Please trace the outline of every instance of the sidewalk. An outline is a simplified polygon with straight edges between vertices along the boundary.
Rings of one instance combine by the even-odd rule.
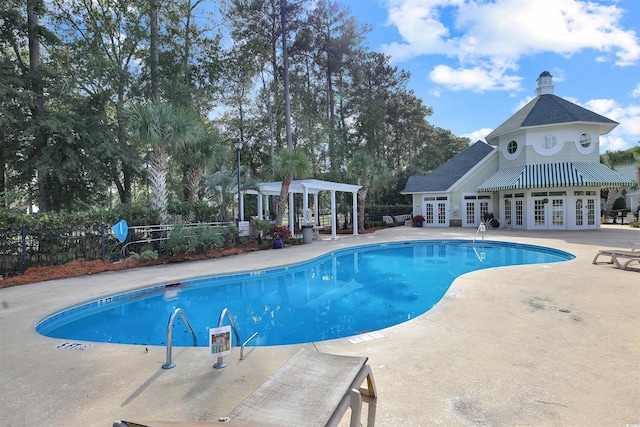
[[[110,426],[115,419],[213,421],[226,414],[300,349],[369,357],[379,394],[375,415],[376,426],[515,426],[640,426],[640,273],[590,263],[599,248],[628,248],[640,239],[640,230],[611,224],[598,231],[570,232],[533,232],[509,230],[487,230],[485,239],[549,246],[575,254],[577,259],[565,262],[481,270],[457,278],[439,304],[419,318],[380,331],[383,337],[355,344],[346,339],[288,346],[247,348],[242,362],[237,347],[226,360],[228,367],[214,370],[206,348],[173,348],[174,369],[162,370],[166,348],[95,343],[85,350],[56,349],[64,340],[42,337],[34,329],[39,320],[63,307],[123,291],[194,277],[290,264],[353,245],[415,239],[473,239],[476,229],[449,228],[440,230],[424,228],[396,227],[371,234],[348,236],[275,251],[265,251],[193,263],[156,266],[0,289],[0,398],[3,403],[0,426]]]

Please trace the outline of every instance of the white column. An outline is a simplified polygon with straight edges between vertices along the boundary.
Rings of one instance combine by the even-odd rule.
[[[318,202],[319,198],[318,197],[318,193],[315,193],[314,196],[314,213],[315,225],[320,225],[319,218],[319,211]]]
[[[337,235],[336,230],[336,205],[335,190],[331,190],[331,219],[332,235],[332,239],[336,239]]]
[[[308,209],[308,190],[306,186],[303,186],[303,225],[307,224],[309,222],[307,213]]]
[[[263,195],[259,193],[258,194],[257,205],[258,215],[258,219],[262,220],[264,218],[263,211]]]
[[[265,213],[267,217],[268,215],[268,219],[270,219],[270,206],[269,208],[270,202],[270,196],[268,193],[266,196],[265,209]]]
[[[294,193],[289,191],[289,229],[292,235],[294,234],[294,208],[295,210],[294,201]]]
[[[357,192],[353,192],[353,213],[352,217],[353,231],[353,235],[358,235],[358,196]]]

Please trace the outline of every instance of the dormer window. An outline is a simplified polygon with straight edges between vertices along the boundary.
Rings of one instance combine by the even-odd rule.
[[[582,148],[586,148],[590,147],[591,143],[591,139],[590,135],[586,133],[582,133],[580,136],[579,142]]]
[[[517,151],[518,145],[516,141],[515,140],[511,140],[507,145],[507,152],[512,155]]]

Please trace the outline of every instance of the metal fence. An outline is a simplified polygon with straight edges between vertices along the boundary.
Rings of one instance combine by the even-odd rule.
[[[0,230],[0,276],[5,277],[19,275],[31,267],[60,265],[77,260],[95,260],[114,261],[129,256],[132,252],[141,253],[149,249],[163,254],[162,245],[176,225],[130,226],[126,241],[122,244],[115,236],[110,227],[104,224],[86,224],[71,227],[43,227],[33,228],[23,225],[18,229]],[[232,223],[227,222],[219,223],[180,224],[183,229],[188,230],[203,226],[222,229]]]
[[[79,259],[90,260],[110,258],[118,242],[105,224],[87,224],[70,228],[60,228],[46,227],[30,228],[25,225],[17,229],[0,230],[0,275],[4,277],[24,273],[28,268],[38,266],[60,265]]]

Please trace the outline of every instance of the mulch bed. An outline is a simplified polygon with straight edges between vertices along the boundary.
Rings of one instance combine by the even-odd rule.
[[[198,254],[184,254],[176,256],[163,256],[155,260],[147,260],[131,259],[115,262],[107,262],[100,260],[87,261],[83,260],[72,261],[63,265],[36,267],[29,268],[23,275],[0,279],[0,288],[4,288],[31,283],[64,278],[95,274],[108,271],[115,271],[139,267],[200,260],[236,255],[271,248],[270,244],[259,246],[255,241],[237,248],[230,248]],[[375,227],[359,232],[363,234],[371,233],[385,227]],[[337,230],[337,234],[352,234],[352,230]]]

